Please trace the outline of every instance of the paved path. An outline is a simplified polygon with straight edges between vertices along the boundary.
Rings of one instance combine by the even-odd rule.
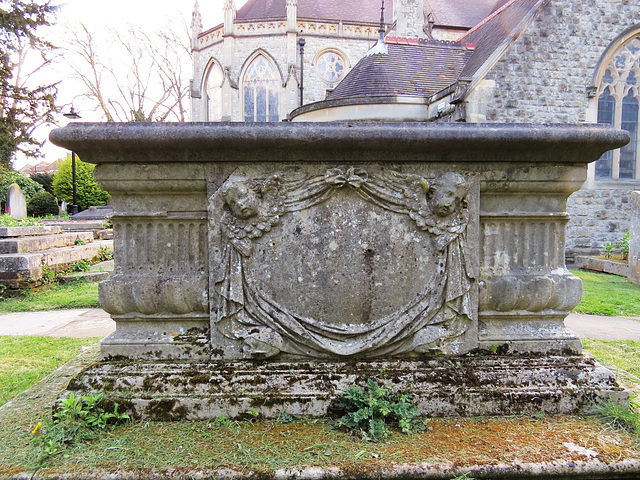
[[[0,335],[27,335],[61,337],[104,337],[115,331],[115,323],[105,311],[100,309],[88,309],[61,310],[52,311],[0,314]]]
[[[633,340],[640,341],[640,317],[630,318],[599,316],[595,315],[571,314],[566,318],[565,323],[567,327],[575,332],[582,338],[591,338],[605,340]]]
[[[69,310],[4,314],[0,314],[0,335],[27,335],[60,337],[64,336],[77,337],[104,337],[115,331],[115,323],[103,309],[76,309]],[[581,337],[594,338],[605,340],[640,340],[640,318],[630,319],[626,318],[576,314],[570,314],[564,323]]]

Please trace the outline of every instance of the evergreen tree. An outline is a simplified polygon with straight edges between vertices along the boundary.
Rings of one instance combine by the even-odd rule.
[[[13,155],[19,150],[29,156],[37,154],[41,145],[33,136],[33,131],[40,125],[51,123],[56,110],[55,101],[57,90],[55,85],[40,86],[30,87],[29,75],[24,70],[24,61],[27,51],[35,49],[42,55],[42,62],[47,63],[46,52],[52,49],[52,45],[37,36],[37,28],[49,25],[49,17],[53,10],[49,3],[37,3],[32,0],[0,0],[0,165],[10,166]]]
[[[76,157],[76,183],[78,211],[84,210],[91,206],[106,205],[111,196],[99,187],[93,175],[95,165],[83,162]],[[61,164],[58,172],[55,174],[53,182],[53,190],[56,197],[60,200],[64,200],[71,206],[73,199],[72,162],[70,154]]]
[[[41,172],[31,174],[30,178],[34,181],[42,186],[47,193],[53,194],[53,181],[54,175],[51,173]]]

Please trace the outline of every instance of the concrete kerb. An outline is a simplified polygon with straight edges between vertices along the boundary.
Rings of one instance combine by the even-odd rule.
[[[640,461],[632,460],[607,464],[597,460],[567,462],[499,464],[469,467],[456,467],[452,465],[395,465],[381,468],[358,477],[362,479],[422,479],[447,480],[467,474],[469,478],[486,479],[514,479],[518,478],[557,479],[627,479],[636,478],[640,470]],[[115,471],[96,471],[89,474],[55,474],[38,473],[37,478],[45,480],[147,480],[192,478],[194,479],[245,480],[255,479],[257,471],[242,472],[228,469],[218,470],[194,469],[190,471],[179,469],[144,473],[119,469]],[[271,473],[259,472],[260,478],[267,480],[304,480],[349,479],[354,478],[353,472],[344,471],[336,467],[302,467],[298,468],[276,470]],[[0,476],[0,480],[30,480],[34,478],[32,472],[25,472],[8,477]]]

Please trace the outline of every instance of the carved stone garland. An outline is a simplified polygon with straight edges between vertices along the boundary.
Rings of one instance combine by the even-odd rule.
[[[471,287],[474,281],[465,257],[465,240],[469,216],[466,198],[469,188],[465,179],[457,173],[447,172],[432,181],[418,175],[386,171],[372,177],[362,168],[351,167],[346,170],[336,168],[328,169],[324,175],[312,176],[300,174],[277,173],[262,179],[251,179],[238,176],[229,178],[216,194],[225,202],[220,220],[225,246],[221,275],[214,284],[219,303],[213,306],[213,327],[228,338],[242,342],[244,356],[256,358],[273,357],[281,352],[318,358],[345,357],[367,358],[403,354],[461,353],[452,346],[472,325],[475,314],[471,299]],[[399,215],[407,215],[419,230],[430,236],[438,261],[437,281],[424,286],[417,299],[394,313],[360,324],[341,325],[318,318],[311,318],[283,307],[254,285],[247,276],[246,262],[252,255],[254,242],[277,226],[288,213],[308,209],[327,201],[341,189],[350,189],[365,201]]]

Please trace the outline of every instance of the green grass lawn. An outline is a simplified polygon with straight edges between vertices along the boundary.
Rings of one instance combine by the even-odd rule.
[[[572,269],[572,273],[583,280],[583,297],[581,303],[573,310],[579,313],[612,316],[640,316],[640,285],[628,283],[626,278],[613,275]]]
[[[0,336],[0,405],[6,403],[10,398],[23,391],[80,353],[81,347],[90,345],[97,342],[100,338],[64,338],[21,336]]]
[[[0,303],[0,314],[5,313],[28,312],[79,308],[95,308],[99,307],[98,293],[98,283],[94,282],[75,281],[70,283],[60,284],[53,284],[46,289],[41,290],[34,293],[29,290],[22,291],[19,296],[3,299]]]
[[[628,372],[640,379],[640,341],[626,340],[607,341],[590,339],[583,339],[583,346],[595,356]]]

